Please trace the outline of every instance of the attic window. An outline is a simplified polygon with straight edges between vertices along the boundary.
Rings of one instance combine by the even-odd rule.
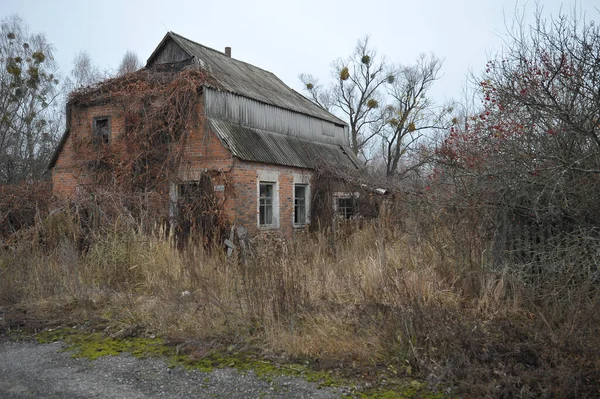
[[[106,116],[101,117],[93,117],[93,138],[95,143],[101,145],[108,145],[110,142],[110,118]]]

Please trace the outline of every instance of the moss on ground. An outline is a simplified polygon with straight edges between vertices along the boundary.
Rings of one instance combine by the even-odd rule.
[[[35,334],[36,340],[40,343],[48,343],[61,341],[66,344],[65,350],[73,352],[73,357],[86,358],[93,360],[103,356],[117,356],[123,353],[129,353],[138,358],[161,357],[168,359],[169,367],[182,367],[189,370],[194,369],[203,372],[209,372],[219,368],[233,368],[243,373],[252,372],[260,378],[270,382],[276,377],[281,376],[300,377],[307,381],[317,383],[321,387],[340,387],[356,385],[356,381],[346,378],[339,377],[330,371],[316,371],[305,365],[293,363],[287,364],[281,364],[262,359],[256,355],[245,353],[211,350],[199,355],[180,353],[175,347],[170,345],[161,338],[145,338],[141,337],[113,338],[99,332],[88,332],[72,328],[65,327],[56,329],[50,329]],[[447,396],[441,393],[431,391],[426,384],[415,380],[364,389],[360,387],[346,397],[365,399],[414,398],[431,399],[441,399]]]
[[[88,333],[79,331],[72,328],[61,328],[54,330],[48,330],[36,334],[36,340],[40,343],[47,343],[61,340],[67,344],[65,350],[72,351],[74,357],[87,358],[93,360],[103,356],[117,356],[122,353],[130,353],[134,356],[140,358],[170,356],[174,350],[167,346],[163,339],[157,338],[151,338],[135,337],[123,339],[109,337],[99,332]]]

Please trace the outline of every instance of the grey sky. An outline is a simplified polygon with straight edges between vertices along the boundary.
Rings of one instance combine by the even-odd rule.
[[[106,0],[102,1],[35,0],[0,0],[0,18],[17,13],[29,24],[31,31],[43,33],[55,47],[55,55],[63,75],[70,72],[75,54],[85,48],[98,68],[115,70],[128,49],[133,50],[145,62],[168,29],[207,46],[223,51],[225,46],[232,46],[233,57],[271,71],[296,90],[303,89],[297,75],[303,72],[311,73],[325,82],[329,77],[329,66],[332,60],[349,55],[360,37],[370,34],[372,44],[393,63],[410,63],[422,52],[432,52],[444,60],[443,76],[435,87],[434,96],[437,101],[460,97],[467,71],[481,72],[489,55],[501,50],[505,21],[511,22],[515,9],[527,9],[526,15],[531,19],[535,4],[503,0],[422,0],[418,1],[352,0],[339,1],[315,0],[179,1]],[[597,0],[561,1],[540,1],[546,15],[556,15],[561,7],[568,13],[576,3],[578,10],[585,12],[587,19],[600,20]]]

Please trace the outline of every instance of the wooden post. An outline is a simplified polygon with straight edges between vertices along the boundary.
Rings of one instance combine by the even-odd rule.
[[[387,265],[387,261],[385,247],[385,237],[388,227],[388,220],[389,216],[388,207],[388,201],[384,198],[381,203],[379,213],[379,235],[378,239],[379,243],[380,266],[383,270]]]

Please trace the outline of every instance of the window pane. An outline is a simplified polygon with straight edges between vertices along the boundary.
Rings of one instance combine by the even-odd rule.
[[[104,118],[106,119],[96,119],[96,128],[98,129],[107,128],[108,126],[108,119]]]
[[[273,222],[273,184],[267,183],[259,183],[259,225],[271,225]]]
[[[306,224],[306,186],[300,185],[295,186],[294,211],[294,224]]]
[[[110,127],[108,118],[99,118],[94,120],[93,130],[94,137],[97,141],[99,143],[105,144],[109,144],[110,134]]]
[[[273,184],[269,184],[261,183],[260,186],[260,196],[261,198],[265,197],[268,198],[272,198],[273,196]]]
[[[337,202],[338,214],[342,215],[344,218],[348,219],[354,216],[355,211],[354,206],[354,199],[352,198],[338,198]]]
[[[295,198],[298,199],[305,199],[306,187],[301,185],[296,185],[295,188]]]
[[[265,206],[265,222],[264,224],[268,225],[272,224],[272,205],[273,204],[269,203]]]
[[[264,205],[261,205],[259,209],[260,209],[259,216],[259,224],[262,225],[266,224],[265,219],[266,218],[265,214],[265,210]]]

